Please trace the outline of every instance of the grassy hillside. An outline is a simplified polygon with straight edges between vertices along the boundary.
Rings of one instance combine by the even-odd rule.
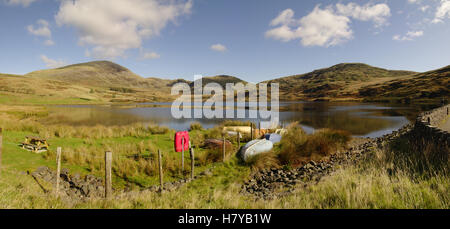
[[[121,85],[124,87],[138,87],[142,86],[143,78],[133,73],[129,70],[121,66],[111,62],[105,61],[95,61],[97,62],[92,62],[67,66],[59,68],[32,72],[26,75],[32,77],[56,80],[78,84],[92,86],[114,86]]]
[[[4,103],[25,104],[80,104],[91,103],[136,102],[167,101],[174,99],[167,95],[174,80],[169,80],[154,78],[143,78],[135,74],[126,68],[111,62],[104,61],[91,62],[67,66],[59,68],[37,71],[29,73],[23,76],[0,74],[0,102]]]
[[[390,81],[383,84],[378,84],[367,86],[359,90],[359,95],[369,101],[398,100],[405,102],[409,102],[427,100],[433,99],[438,100],[444,98],[449,98],[450,92],[450,66],[448,66],[440,69],[419,74],[417,74],[409,78],[403,79],[402,78]]]
[[[223,75],[219,75],[217,76],[207,77],[203,77],[202,80],[202,85],[204,86],[210,83],[217,83],[220,85],[224,88],[225,88],[226,84],[229,83],[235,84],[240,83],[247,83],[247,82],[243,80],[233,76]],[[189,86],[194,87],[194,83],[196,82],[191,82]]]
[[[359,99],[354,93],[355,89],[374,84],[382,83],[399,78],[407,78],[416,73],[408,71],[398,71],[388,70],[371,66],[366,64],[354,63],[346,63],[333,66],[329,68],[320,69],[306,74],[290,76],[268,81],[268,83],[280,83],[280,98],[283,100],[348,100]]]
[[[182,82],[194,87],[194,82],[182,79],[174,80],[155,78],[144,78],[117,64],[106,61],[95,61],[86,63],[71,65],[55,69],[51,69],[32,72],[23,76],[6,74],[0,74],[0,103],[19,104],[79,104],[94,103],[99,104],[125,102],[139,102],[170,101],[174,100],[176,96],[169,96],[173,85]],[[447,86],[449,82],[449,67],[424,73],[417,73],[409,71],[400,71],[388,70],[359,63],[345,63],[303,74],[285,77],[268,81],[264,83],[280,83],[280,99],[289,101],[304,100],[347,101],[351,100],[364,101],[385,101],[408,102],[412,100],[419,101],[435,101],[449,97],[449,91]],[[220,75],[216,76],[203,78],[203,86],[214,81],[223,87],[228,83],[247,82],[234,76]]]
[[[193,86],[193,82],[182,79],[175,80],[171,80],[152,77],[148,78],[144,78],[117,64],[107,61],[96,61],[92,62],[71,65],[59,68],[35,71],[22,76],[18,75],[0,74],[0,103],[15,104],[79,104],[94,103],[98,104],[124,102],[139,102],[172,101],[176,97],[170,96],[171,88],[176,83],[187,83]],[[238,78],[231,76],[220,75],[220,76],[207,77],[203,78],[203,85],[213,82],[218,83],[223,86],[227,83],[231,83],[246,82]]]

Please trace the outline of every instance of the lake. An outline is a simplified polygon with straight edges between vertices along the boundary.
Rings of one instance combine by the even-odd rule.
[[[422,111],[431,108],[429,107],[405,105],[392,105],[346,102],[280,102],[280,121],[286,125],[290,123],[298,121],[307,133],[312,133],[315,129],[328,128],[345,130],[351,132],[354,136],[365,137],[378,137],[392,132],[409,123],[414,121],[416,116]],[[224,121],[224,119],[176,119],[172,117],[171,112],[170,103],[146,103],[142,104],[104,106],[102,105],[68,105],[48,106],[49,116],[44,122],[50,124],[65,124],[77,126],[85,126],[104,125],[108,126],[117,125],[125,125],[135,123],[154,123],[177,130],[188,130],[191,123],[195,121],[199,122],[206,128],[210,128]],[[257,119],[237,119],[245,121],[249,120],[257,122]]]

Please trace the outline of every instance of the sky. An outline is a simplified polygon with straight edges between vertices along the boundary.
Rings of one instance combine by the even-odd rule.
[[[85,0],[0,0],[0,73],[25,74],[32,71],[97,60],[111,60],[144,77],[157,77],[171,79],[184,78],[188,80],[199,74],[206,76],[225,74],[239,77],[250,82],[257,82],[290,75],[300,74],[341,63],[356,62],[389,69],[408,70],[423,72],[450,65],[450,0],[301,0]]]

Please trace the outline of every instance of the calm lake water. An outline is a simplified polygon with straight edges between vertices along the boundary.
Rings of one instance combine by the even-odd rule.
[[[345,130],[351,132],[354,136],[369,137],[378,137],[398,129],[404,125],[413,121],[419,112],[430,108],[424,107],[401,105],[397,106],[391,105],[361,103],[313,102],[282,102],[280,105],[280,121],[286,124],[297,121],[302,125],[306,132],[310,133],[317,129],[328,128]],[[50,113],[49,118],[44,121],[50,124],[58,124],[62,123],[76,126],[113,125],[125,125],[133,123],[156,123],[177,130],[187,130],[192,122],[197,121],[201,123],[205,128],[210,128],[222,122],[225,119],[176,119],[172,117],[170,107],[171,103],[148,103],[135,105],[119,106],[79,105],[72,105],[50,106],[48,108]],[[257,122],[257,119],[238,119],[241,120],[251,120]]]

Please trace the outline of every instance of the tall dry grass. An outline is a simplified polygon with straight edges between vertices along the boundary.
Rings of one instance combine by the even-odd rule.
[[[113,161],[112,170],[115,176],[128,180],[128,178],[138,176],[154,176],[158,175],[159,169],[157,154],[157,148],[153,142],[147,141],[143,141],[138,144],[126,143],[115,143],[111,142],[107,144],[99,146],[95,145],[86,146],[86,145],[74,148],[68,147],[64,148],[62,154],[62,163],[85,167],[93,173],[102,173],[104,170],[104,151],[113,151]],[[163,152],[163,171],[169,175],[179,174],[180,170],[181,158],[173,154],[168,154]],[[47,160],[52,160],[56,157],[55,152],[50,151],[43,155]]]
[[[128,137],[148,137],[155,134],[166,134],[174,131],[167,127],[156,125],[158,124],[152,124],[146,125],[139,123],[126,126],[104,126],[100,125],[94,126],[83,126],[77,127],[66,125],[44,125],[33,119],[29,118],[21,120],[14,116],[9,115],[2,113],[4,114],[0,114],[0,126],[6,130],[31,132],[45,138],[51,138],[55,137],[60,138],[90,138],[94,139]]]
[[[319,160],[322,158],[345,148],[351,139],[351,134],[347,132],[343,131],[327,129],[318,130],[313,135],[307,135],[298,123],[293,123],[288,128],[288,132],[283,137],[280,143],[281,146],[279,156],[280,163],[283,165],[287,165],[296,166],[308,161],[309,160]]]
[[[222,162],[224,157],[222,147],[218,148],[208,149],[203,153],[201,154],[196,156],[196,163],[201,166],[204,166],[213,163],[218,162]],[[232,145],[230,145],[226,144],[225,151],[225,159],[228,160],[232,155],[236,153],[236,148]]]
[[[280,166],[280,161],[277,155],[273,152],[266,152],[268,153],[264,153],[256,155],[248,159],[245,163],[248,166],[254,171],[259,171],[263,169],[270,168],[276,168]]]

